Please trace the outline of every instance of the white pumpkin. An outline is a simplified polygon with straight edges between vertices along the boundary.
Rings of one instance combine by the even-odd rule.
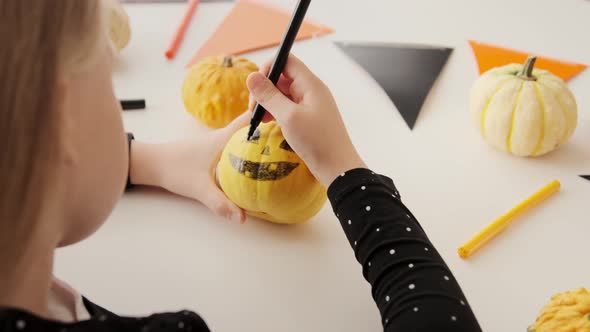
[[[487,142],[494,147],[518,156],[539,156],[547,153],[561,146],[572,136],[577,125],[577,107],[575,98],[562,79],[545,70],[533,69],[537,57],[530,57],[524,65],[512,64],[492,69],[482,75],[473,85],[470,95],[470,109],[476,125]]]
[[[120,51],[126,47],[130,40],[131,36],[131,29],[128,15],[119,0],[104,0],[108,17],[107,16],[108,21],[109,35],[115,48]]]

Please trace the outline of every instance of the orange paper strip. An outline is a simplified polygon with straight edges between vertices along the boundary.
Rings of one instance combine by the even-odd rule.
[[[231,11],[225,18],[221,24],[189,62],[188,67],[209,56],[236,55],[278,45],[282,39],[289,22],[291,14],[280,9],[251,0],[238,0]],[[304,20],[297,36],[297,40],[306,39],[318,35],[328,34],[334,32],[330,28]]]
[[[165,53],[166,58],[170,60],[174,58],[179,47],[183,39],[187,29],[199,3],[199,0],[189,0],[186,11],[181,22],[181,23],[177,29],[169,47]]]
[[[505,65],[512,63],[524,63],[530,53],[523,52],[495,46],[470,40],[469,42],[475,55],[479,68],[480,75],[492,68]],[[538,57],[535,67],[541,69],[547,70],[566,81],[578,74],[588,67],[583,64],[567,62],[540,56]]]

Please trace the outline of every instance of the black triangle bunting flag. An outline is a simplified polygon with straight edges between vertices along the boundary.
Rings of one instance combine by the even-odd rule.
[[[590,175],[581,175],[579,176],[585,179],[590,181]]]
[[[398,110],[410,129],[413,129],[423,104],[428,94],[453,50],[452,48],[412,45],[345,43],[337,42],[337,46],[376,80],[385,91]]]

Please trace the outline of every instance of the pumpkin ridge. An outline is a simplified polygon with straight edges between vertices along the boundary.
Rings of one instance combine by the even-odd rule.
[[[523,80],[520,85],[517,95],[513,110],[512,109],[510,127],[507,140],[507,151],[511,153],[512,153],[512,149],[511,142],[514,128],[515,116],[518,107],[520,102],[521,97],[525,82]]]
[[[295,210],[291,209],[282,216],[282,219],[290,220],[290,223],[296,224],[304,222],[308,220],[309,218],[300,219],[304,216],[306,216],[309,214],[309,210],[318,210],[318,213],[325,203],[326,199],[326,190],[323,186],[319,186],[313,191],[309,192],[305,199],[302,202],[302,206]],[[274,218],[274,214],[271,212],[266,212],[267,215]],[[275,218],[275,222],[284,223],[284,221],[280,221],[281,218]]]
[[[566,111],[560,96],[559,94],[555,93],[553,89],[549,86],[545,84],[541,81],[537,82],[543,86],[549,91],[554,94],[554,96],[560,108],[562,115],[566,121],[567,123],[568,118],[566,114],[565,113]],[[569,133],[569,130],[565,130],[563,135],[564,136],[559,138],[559,144],[563,144],[568,137]]]
[[[239,84],[242,78],[240,73],[239,78],[240,79],[228,79],[226,82],[230,88],[230,91],[239,91],[240,89],[240,84]],[[227,112],[224,112],[224,122],[231,123],[232,119],[233,121],[233,116]],[[223,69],[229,70],[237,68],[235,61],[232,66],[233,67],[227,67]],[[239,98],[239,96],[233,97],[234,96],[230,97],[227,98]],[[236,102],[234,101],[228,101],[230,104]]]
[[[545,138],[546,122],[546,118],[545,111],[546,113],[545,103],[544,99],[539,88],[538,82],[534,82],[533,85],[535,92],[536,95],[540,103],[540,108],[542,119],[541,133],[539,139],[535,148],[533,151],[532,156],[536,156],[542,147],[542,143]]]
[[[299,216],[308,214],[308,210],[320,210],[324,206],[327,199],[326,193],[326,189],[322,186],[317,188],[315,192],[310,192],[308,200],[307,198],[306,202],[309,206],[305,208],[301,208],[293,212],[292,211],[293,217],[291,218],[295,219]]]
[[[507,79],[503,81],[500,85],[493,93],[489,98],[486,103],[481,113],[481,131],[484,138],[486,137],[485,123],[487,111],[493,100],[496,96],[504,87],[507,84],[511,81],[511,78],[507,78]]]

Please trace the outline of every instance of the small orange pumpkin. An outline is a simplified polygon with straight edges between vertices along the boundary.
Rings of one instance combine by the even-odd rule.
[[[249,92],[246,84],[246,80],[249,74],[259,70],[255,64],[243,58],[235,58],[229,57],[210,57],[203,60],[191,68],[184,81],[182,89],[182,97],[186,110],[197,119],[209,127],[216,128],[224,127],[248,109]]]
[[[221,187],[230,200],[243,209],[249,214],[272,222],[284,224],[292,224],[305,222],[318,213],[327,200],[326,189],[316,180],[302,160],[289,146],[282,134],[281,128],[274,121],[260,125],[251,140],[247,140],[248,126],[236,132],[227,144],[220,159],[217,176]]]

